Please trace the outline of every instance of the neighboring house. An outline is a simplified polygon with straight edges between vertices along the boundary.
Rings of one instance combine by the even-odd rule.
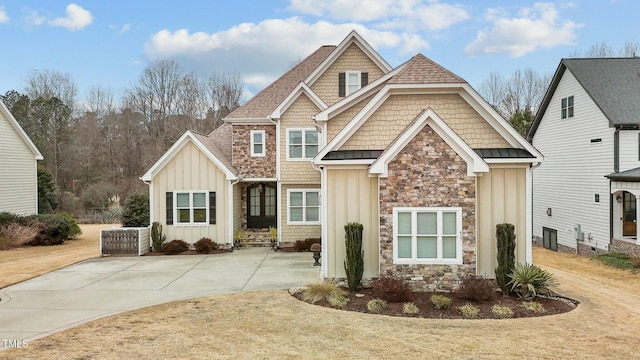
[[[191,243],[206,235],[219,243],[233,245],[233,233],[239,230],[251,235],[273,226],[278,229],[278,243],[284,244],[307,238],[322,238],[323,276],[331,278],[344,278],[344,224],[358,222],[364,225],[365,278],[371,278],[383,273],[403,276],[424,287],[452,289],[466,273],[493,275],[496,264],[495,225],[506,222],[515,224],[517,235],[517,260],[531,262],[531,168],[543,157],[482,99],[464,80],[420,54],[393,70],[357,33],[352,32],[338,46],[323,46],[227,117],[224,125],[208,135],[186,132],[142,178],[150,185],[152,221],[163,223],[168,239],[180,238]]]
[[[532,143],[545,157],[544,163],[533,171],[533,234],[544,247],[559,251],[586,254],[610,251],[634,251],[640,253],[637,220],[639,207],[640,185],[640,58],[593,58],[561,60],[528,136]]]
[[[37,160],[43,160],[42,155],[2,101],[0,101],[0,212],[10,212],[16,214],[36,214],[38,210],[37,169]]]

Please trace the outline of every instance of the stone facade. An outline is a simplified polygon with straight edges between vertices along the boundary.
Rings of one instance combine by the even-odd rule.
[[[586,244],[578,240],[577,245],[577,251],[573,252],[579,255],[588,256],[592,256],[607,253],[608,251],[600,249],[601,248],[594,247],[589,244]]]
[[[610,252],[615,253],[620,253],[640,255],[640,245],[638,245],[634,242],[627,241],[618,239],[612,239],[610,247]]]
[[[490,148],[511,147],[501,135],[468,104],[462,97],[456,94],[445,94],[439,95],[429,94],[427,95],[394,95],[385,101],[347,142],[342,146],[340,150],[377,149],[385,149],[415,118],[421,111],[427,108],[433,109],[442,119],[446,119],[447,125],[453,129],[471,148]]]
[[[246,178],[275,178],[276,162],[276,130],[275,125],[233,125],[232,165],[238,170],[240,175]],[[251,155],[251,130],[265,130],[266,149],[265,156],[257,157]]]
[[[450,291],[456,289],[463,276],[476,273],[476,225],[475,202],[476,183],[475,178],[467,176],[467,166],[464,160],[429,127],[425,127],[388,165],[388,178],[380,178],[380,274],[394,274],[409,280],[416,289]],[[463,265],[458,265],[401,265],[393,263],[393,207],[462,207],[462,239]]]

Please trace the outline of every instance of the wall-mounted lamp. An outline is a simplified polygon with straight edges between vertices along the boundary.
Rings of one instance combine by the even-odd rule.
[[[547,208],[546,213],[548,216],[552,216],[552,208]]]
[[[619,203],[623,202],[622,201],[622,196],[620,195],[616,195],[616,201]]]

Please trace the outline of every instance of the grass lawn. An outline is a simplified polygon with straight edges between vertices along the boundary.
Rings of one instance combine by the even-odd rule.
[[[24,247],[4,251],[0,251],[0,261],[2,272],[0,279],[0,289],[70,265],[86,259],[99,256],[99,237],[100,229],[105,229],[120,225],[118,224],[81,224],[82,234],[76,239],[65,241],[62,245],[52,246]]]

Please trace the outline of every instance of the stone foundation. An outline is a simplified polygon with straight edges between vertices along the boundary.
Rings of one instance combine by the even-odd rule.
[[[558,252],[560,253],[577,254],[577,249],[572,247],[567,246],[560,244],[558,244]]]
[[[582,242],[578,242],[577,245],[577,252],[575,252],[579,255],[586,256],[593,256],[601,254],[608,253],[608,251],[604,250],[591,246],[591,244],[586,244]]]
[[[633,242],[617,239],[612,239],[610,247],[610,253],[622,253],[632,255],[630,254],[640,255],[640,245],[638,245]]]

